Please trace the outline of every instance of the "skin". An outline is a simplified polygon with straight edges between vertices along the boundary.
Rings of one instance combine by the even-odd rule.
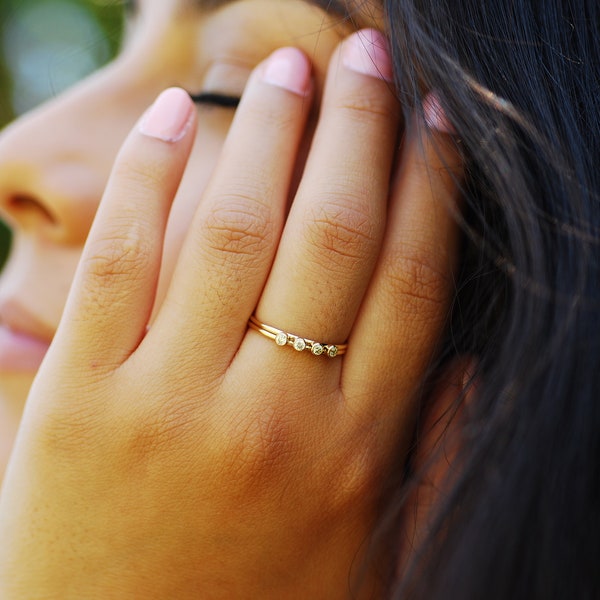
[[[0,143],[0,178],[5,218],[15,226],[17,243],[1,288],[30,302],[47,336],[55,339],[32,388],[0,498],[0,591],[3,598],[90,598],[325,598],[370,597],[379,587],[377,568],[359,569],[383,484],[412,439],[418,389],[444,327],[458,236],[447,206],[455,200],[458,157],[444,134],[427,135],[424,124],[412,123],[398,152],[398,106],[387,80],[359,71],[348,58],[347,26],[329,27],[324,13],[298,0],[246,0],[212,12],[191,11],[177,0],[145,0],[122,56],[104,71],[7,129]],[[119,151],[126,134],[159,91],[174,82],[190,88],[207,86],[234,95],[247,87],[237,112],[213,108],[194,111],[186,134],[175,142],[158,141],[134,127]],[[348,354],[332,360],[279,347],[246,326],[252,312],[266,322],[313,339],[348,343]],[[267,77],[270,53],[285,45],[301,49],[288,73],[302,93],[276,85]],[[3,376],[2,404],[17,413],[34,374]],[[25,193],[36,200],[19,207],[8,201]],[[26,273],[17,286],[15,273]]]
[[[306,141],[314,128],[321,93],[330,54],[337,43],[353,29],[347,24],[340,24],[338,15],[329,16],[317,8],[300,1],[285,2],[285,11],[277,0],[244,1],[211,13],[185,8],[182,1],[143,0],[130,17],[124,52],[110,65],[61,96],[14,122],[0,137],[0,216],[13,227],[15,241],[10,260],[0,279],[0,322],[15,304],[26,314],[26,328],[45,341],[53,340],[79,258],[117,152],[129,130],[162,89],[175,83],[195,93],[206,89],[240,97],[252,68],[279,46],[294,44],[312,58],[315,86],[315,106],[308,120]],[[200,107],[196,141],[169,219],[157,303],[164,297],[182,240],[214,166],[235,111],[216,107]],[[37,369],[1,372],[0,381],[0,419],[3,444],[0,448],[0,476],[4,469],[26,398]],[[34,200],[23,205],[13,202],[18,195]],[[363,24],[373,24],[365,16]]]

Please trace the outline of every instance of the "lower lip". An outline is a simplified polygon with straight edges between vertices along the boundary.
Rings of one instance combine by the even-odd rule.
[[[49,344],[25,334],[15,332],[5,326],[0,326],[0,372],[14,373],[15,372],[34,372],[38,370],[48,349]]]

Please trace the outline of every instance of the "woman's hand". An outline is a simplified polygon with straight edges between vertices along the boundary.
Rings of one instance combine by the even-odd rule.
[[[321,118],[299,186],[289,207],[297,153],[310,103],[310,65],[296,49],[279,50],[255,70],[235,118],[221,158],[191,225],[167,296],[149,330],[166,219],[190,150],[196,118],[191,104],[179,91],[167,91],[131,135],[120,152],[81,261],[59,331],[33,388],[4,485],[0,505],[0,590],[3,598],[344,598],[352,587],[369,596],[377,577],[360,569],[381,491],[399,452],[407,448],[413,432],[416,396],[445,325],[458,237],[451,213],[456,194],[457,155],[441,134],[434,143],[421,123],[411,123],[396,162],[398,107],[388,81],[390,65],[379,36],[367,30],[348,39],[334,55],[324,95]],[[259,320],[289,332],[326,343],[348,342],[346,355],[331,358],[280,346],[246,325],[254,312]]]

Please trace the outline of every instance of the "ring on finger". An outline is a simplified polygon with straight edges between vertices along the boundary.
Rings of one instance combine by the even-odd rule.
[[[342,355],[346,352],[347,344],[334,344],[322,343],[287,332],[261,322],[254,315],[249,318],[248,327],[275,341],[278,346],[292,346],[296,351],[301,352],[307,350],[316,356],[325,355],[331,358]]]

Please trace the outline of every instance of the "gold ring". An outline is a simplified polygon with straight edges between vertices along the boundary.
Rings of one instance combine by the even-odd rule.
[[[249,320],[248,327],[275,341],[278,346],[292,346],[296,351],[301,352],[307,350],[316,356],[325,355],[332,358],[343,355],[346,352],[347,344],[332,344],[322,343],[293,334],[284,331],[268,325],[259,321],[253,314]]]

